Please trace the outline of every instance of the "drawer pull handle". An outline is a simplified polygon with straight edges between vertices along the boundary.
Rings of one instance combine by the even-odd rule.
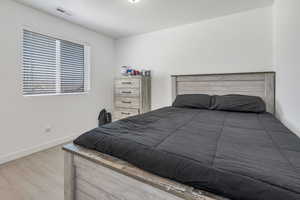
[[[120,112],[122,113],[120,114],[126,115],[130,115],[131,113]]]
[[[122,101],[122,103],[129,104],[133,103],[130,101]]]
[[[131,94],[133,92],[129,91],[123,91],[120,93],[125,94]]]
[[[131,82],[122,82],[122,84],[126,84],[129,85],[133,83]]]

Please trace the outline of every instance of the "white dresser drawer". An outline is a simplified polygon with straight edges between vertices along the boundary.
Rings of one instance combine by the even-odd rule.
[[[119,108],[121,109],[116,109],[114,112],[114,117],[115,119],[113,120],[117,120],[129,117],[134,116],[139,114],[139,110],[137,109],[125,109]]]
[[[140,90],[135,88],[115,88],[115,95],[118,96],[134,97],[139,97],[140,95]]]
[[[116,120],[148,112],[151,110],[151,78],[143,76],[121,76],[123,77],[116,78],[114,84],[114,108],[113,119]]]
[[[116,97],[115,103],[116,107],[127,108],[132,108],[139,109],[140,105],[140,99],[138,98],[130,98],[120,97]]]
[[[128,79],[124,78],[126,79],[119,79],[115,80],[115,87],[118,88],[140,88],[140,79]]]

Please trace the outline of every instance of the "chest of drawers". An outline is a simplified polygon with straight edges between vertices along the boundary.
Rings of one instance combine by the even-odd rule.
[[[151,78],[142,76],[136,76],[132,77],[123,77],[115,79],[114,88],[114,109],[113,120],[120,120],[120,119],[148,112],[151,110]]]

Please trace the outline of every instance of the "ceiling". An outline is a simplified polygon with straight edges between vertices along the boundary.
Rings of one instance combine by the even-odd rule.
[[[267,6],[272,4],[274,0],[141,0],[136,4],[129,3],[128,0],[14,0],[67,20],[93,30],[110,36],[115,38],[119,38],[158,30],[196,22],[203,20],[217,17],[252,9]],[[55,10],[59,7],[67,11],[71,15],[61,14]]]

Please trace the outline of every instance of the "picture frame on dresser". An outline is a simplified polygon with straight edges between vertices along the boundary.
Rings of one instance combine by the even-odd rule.
[[[151,111],[151,77],[147,76],[123,76],[115,79],[114,84],[114,106],[113,119],[114,121],[133,116],[145,113]]]

